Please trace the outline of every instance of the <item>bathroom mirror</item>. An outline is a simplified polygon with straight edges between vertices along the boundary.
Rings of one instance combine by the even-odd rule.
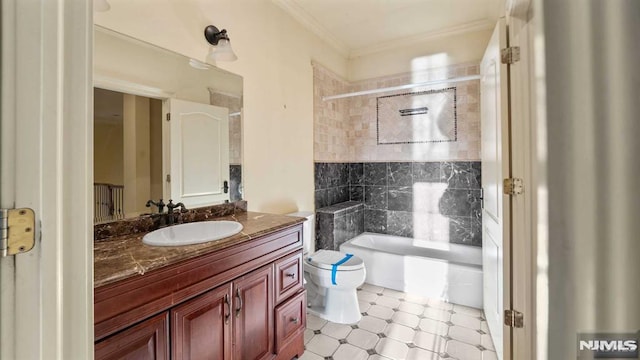
[[[173,198],[195,207],[242,199],[242,77],[218,68],[99,26],[94,26],[94,223],[101,223],[158,211],[156,207],[146,207],[146,201]]]

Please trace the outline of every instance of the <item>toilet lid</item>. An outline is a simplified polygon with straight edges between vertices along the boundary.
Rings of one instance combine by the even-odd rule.
[[[306,261],[313,266],[324,269],[332,270],[334,264],[340,263],[349,255],[344,253],[330,250],[319,250],[306,258]],[[364,264],[363,260],[356,256],[352,256],[348,259],[337,266],[337,271],[346,270],[357,270],[363,268]]]

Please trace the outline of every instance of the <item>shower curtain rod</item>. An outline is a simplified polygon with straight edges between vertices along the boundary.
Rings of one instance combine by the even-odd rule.
[[[479,75],[472,75],[470,76],[466,76],[454,78],[438,80],[434,80],[420,83],[410,84],[403,85],[376,89],[361,91],[347,93],[329,96],[325,96],[321,99],[325,101],[343,98],[359,96],[372,94],[405,89],[409,89],[417,87],[427,86],[445,83],[461,82],[480,79],[482,77]]]

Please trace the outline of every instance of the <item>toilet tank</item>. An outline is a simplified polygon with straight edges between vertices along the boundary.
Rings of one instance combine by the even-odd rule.
[[[312,254],[315,250],[315,213],[311,211],[302,211],[298,212],[285,214],[291,216],[303,217],[307,219],[303,224],[303,242],[304,254]]]

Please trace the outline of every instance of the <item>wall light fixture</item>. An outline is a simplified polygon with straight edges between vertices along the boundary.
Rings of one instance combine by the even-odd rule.
[[[204,29],[204,35],[210,46],[209,52],[207,56],[207,60],[216,61],[234,61],[238,59],[231,47],[228,35],[226,29],[219,30],[219,29],[211,24]]]

